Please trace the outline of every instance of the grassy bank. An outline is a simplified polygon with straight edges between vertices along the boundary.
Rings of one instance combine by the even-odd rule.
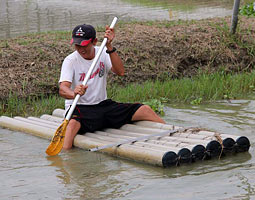
[[[134,22],[130,23],[118,23],[114,45],[125,65],[126,74],[123,78],[110,73],[108,79],[108,97],[118,101],[129,102],[146,102],[159,111],[162,107],[160,103],[177,102],[184,102],[194,104],[198,104],[219,99],[228,99],[241,98],[253,92],[254,88],[255,46],[254,18],[240,16],[238,28],[235,35],[229,33],[231,17],[191,21]],[[75,49],[69,44],[71,33],[67,31],[52,32],[31,34],[5,40],[0,40],[0,115],[7,115],[12,116],[19,115],[26,116],[30,115],[38,116],[44,113],[51,113],[54,108],[64,106],[64,100],[58,96],[58,81],[63,59]],[[104,32],[104,28],[97,27],[97,40],[102,41]]]
[[[179,102],[190,103],[192,104],[205,102],[214,101],[221,99],[235,99],[244,97],[244,96],[254,92],[255,86],[255,73],[229,74],[222,72],[211,74],[203,74],[196,76],[192,78],[188,78],[169,80],[163,82],[159,81],[151,82],[153,81],[148,81],[143,84],[132,84],[128,86],[123,88],[119,87],[114,87],[110,89],[108,94],[114,99],[118,101],[125,101],[127,100],[131,102],[140,101],[140,102],[147,101],[150,99],[162,99],[162,101],[170,103],[171,102]]]
[[[240,16],[238,29],[235,35],[231,35],[229,32],[231,17],[210,19],[194,21],[171,21],[149,22],[118,23],[116,30],[116,38],[113,43],[117,50],[125,65],[126,73],[125,77],[120,77],[110,74],[108,80],[110,84],[116,83],[124,87],[133,84],[145,83],[145,81],[156,80],[166,81],[170,79],[194,77],[202,72],[207,72],[214,73],[220,71],[223,67],[224,72],[233,73],[239,73],[250,72],[254,69],[255,61],[255,33],[253,27],[255,27],[255,20],[253,19]],[[74,50],[70,45],[71,32],[65,31],[58,31],[53,32],[30,34],[6,40],[0,40],[0,99],[8,99],[10,91],[21,97],[56,94],[61,66],[64,58]],[[98,32],[97,35],[99,41],[102,41],[103,28],[97,27]]]
[[[170,79],[163,82],[159,81],[148,81],[143,84],[131,84],[125,87],[115,84],[108,87],[108,97],[121,102],[142,102],[150,105],[156,111],[160,113],[163,105],[172,102],[181,102],[193,104],[199,104],[222,99],[240,99],[255,92],[255,72],[250,73],[232,74],[222,72],[218,72],[213,74],[201,74],[192,78],[174,79]],[[56,95],[51,95],[47,97],[42,95],[34,97],[30,96],[25,99],[21,99],[16,96],[11,95],[7,100],[1,102],[1,108],[0,115],[15,116],[17,115],[22,116],[39,116],[45,113],[51,114],[55,108],[64,108],[64,99]]]

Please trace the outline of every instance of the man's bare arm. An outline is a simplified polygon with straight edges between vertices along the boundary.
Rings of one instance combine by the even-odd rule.
[[[59,88],[59,92],[60,96],[61,96],[66,99],[74,99],[77,94],[80,94],[80,96],[84,95],[88,86],[84,86],[81,84],[82,85],[77,85],[73,91],[71,88],[71,82],[66,81],[62,81],[64,82],[61,82]]]

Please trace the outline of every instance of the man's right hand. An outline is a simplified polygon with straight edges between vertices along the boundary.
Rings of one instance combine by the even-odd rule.
[[[66,99],[74,99],[77,94],[79,94],[81,96],[85,94],[87,88],[88,88],[87,84],[86,86],[81,85],[77,85],[73,91],[71,88],[71,82],[66,81],[62,81],[64,82],[61,82],[59,88],[59,92],[60,96],[64,97]]]
[[[78,93],[80,96],[84,95],[88,87],[86,84],[85,86],[81,84],[82,85],[77,85],[74,90],[74,95],[76,96]]]

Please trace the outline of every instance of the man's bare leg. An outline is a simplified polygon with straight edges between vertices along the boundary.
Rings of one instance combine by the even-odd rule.
[[[74,138],[77,134],[81,126],[80,122],[77,121],[73,119],[72,118],[69,122],[67,127],[65,136],[64,141],[63,149],[66,150],[71,149],[72,147]]]
[[[132,121],[151,121],[160,123],[164,123],[165,125],[165,121],[160,118],[150,107],[151,106],[146,105],[142,105],[135,113],[132,118]]]

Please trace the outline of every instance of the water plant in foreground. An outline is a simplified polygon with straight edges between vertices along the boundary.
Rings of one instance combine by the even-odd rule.
[[[252,17],[255,17],[255,2],[250,2],[252,3],[249,3],[245,5],[242,7],[241,7],[240,11],[239,11],[241,15]]]
[[[154,111],[162,116],[166,115],[165,114],[163,109],[164,107],[164,106],[160,100],[158,99],[150,99],[150,100],[143,102],[142,103],[150,106]]]

